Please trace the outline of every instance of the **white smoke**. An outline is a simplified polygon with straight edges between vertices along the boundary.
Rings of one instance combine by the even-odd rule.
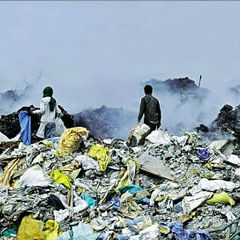
[[[89,108],[97,108],[103,105],[110,107],[121,107],[135,113],[135,119],[128,119],[131,124],[137,121],[137,116],[139,108],[140,100],[144,95],[143,86],[140,81],[123,81],[116,84],[116,81],[112,83],[107,80],[99,82],[97,79],[95,83],[79,83],[75,85],[59,84],[50,80],[50,77],[40,71],[32,80],[26,79],[22,81],[19,88],[13,91],[17,97],[14,101],[11,97],[7,100],[1,96],[1,100],[0,114],[8,114],[24,106],[34,105],[38,107],[44,87],[48,85],[52,86],[54,90],[54,96],[59,104],[63,106],[68,112],[73,114]],[[237,82],[232,81],[224,84],[220,84],[213,89],[201,88],[201,99],[193,97],[184,102],[179,93],[173,94],[166,90],[160,92],[154,91],[153,95],[159,99],[162,113],[162,128],[166,128],[172,133],[176,134],[182,131],[191,131],[200,124],[209,125],[216,117],[223,105],[228,104],[235,106],[240,105],[240,87],[237,89]],[[126,128],[130,129],[134,126],[122,126]],[[150,79],[144,79],[147,81]]]

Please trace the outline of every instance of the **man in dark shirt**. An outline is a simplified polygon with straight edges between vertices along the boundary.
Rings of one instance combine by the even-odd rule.
[[[141,100],[140,108],[138,118],[138,122],[140,122],[144,113],[144,123],[150,127],[152,131],[160,127],[161,123],[161,113],[159,101],[154,97],[152,95],[152,86],[148,85],[147,84],[144,88],[145,96]]]

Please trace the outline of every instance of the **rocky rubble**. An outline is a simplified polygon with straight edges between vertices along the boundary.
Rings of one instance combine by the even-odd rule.
[[[193,239],[197,240],[224,239],[227,234],[232,235],[236,225],[232,225],[231,230],[218,231],[238,217],[240,206],[239,184],[240,172],[238,167],[240,160],[238,156],[232,153],[236,148],[235,143],[230,140],[219,140],[204,144],[196,133],[186,133],[181,136],[171,136],[165,131],[154,131],[146,139],[143,145],[135,147],[129,147],[124,140],[86,138],[83,135],[81,144],[78,149],[69,154],[60,154],[61,142],[57,137],[49,141],[41,141],[28,146],[18,143],[12,148],[7,148],[0,158],[0,214],[0,231],[3,239],[15,239],[18,232],[18,240],[26,240],[26,234],[21,226],[29,224],[43,224],[41,229],[32,229],[43,237],[28,239],[56,239],[60,240],[69,239],[128,239],[132,240],[143,239]],[[57,235],[52,235],[46,229],[50,220],[53,225]]]

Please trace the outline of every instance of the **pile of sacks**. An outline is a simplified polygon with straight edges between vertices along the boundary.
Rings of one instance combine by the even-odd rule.
[[[87,137],[89,132],[86,128],[78,127],[66,129],[61,138],[52,138],[27,146],[16,141],[14,147],[7,147],[0,156],[0,239],[34,240],[106,240],[110,239],[127,240],[175,239],[200,240],[224,239],[227,235],[231,236],[237,228],[237,224],[232,224],[230,228],[222,229],[228,224],[237,219],[240,208],[239,180],[240,176],[240,158],[233,154],[237,146],[230,140],[217,140],[209,144],[199,143],[199,136],[195,133],[185,133],[181,136],[170,136],[167,131],[157,130],[149,134],[148,130],[145,125],[139,125],[130,135],[128,141],[116,139],[96,139]],[[3,139],[1,145],[9,144],[8,139]],[[145,141],[140,137],[144,135]]]

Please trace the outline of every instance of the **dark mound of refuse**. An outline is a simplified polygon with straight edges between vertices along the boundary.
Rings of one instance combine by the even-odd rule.
[[[125,110],[122,108],[110,108],[103,105],[102,107],[95,109],[86,110],[74,115],[74,126],[80,126],[85,127],[90,130],[90,134],[97,137],[108,138],[112,138],[116,137],[121,138],[126,138],[129,132],[134,125],[136,125],[136,113],[129,111]]]
[[[164,81],[160,80],[152,79],[141,84],[144,85],[148,84],[154,87],[154,93],[157,95],[163,96],[165,94],[170,95],[168,94],[174,95],[179,97],[179,102],[182,104],[193,101],[193,100],[201,103],[210,93],[208,89],[197,86],[196,82],[188,77],[186,77],[182,78],[168,79]]]
[[[210,140],[223,139],[234,139],[238,146],[238,151],[240,147],[239,141],[240,139],[240,105],[234,108],[227,104],[221,108],[219,113],[214,121],[208,126],[201,124],[197,127],[195,129],[201,136]]]
[[[232,106],[228,105],[224,105],[220,111],[220,112],[217,117],[212,123],[210,127],[211,130],[221,130],[226,132],[230,132],[232,131],[234,135],[240,138],[240,105],[234,108]]]
[[[28,107],[23,107],[17,111],[7,115],[2,115],[0,119],[0,131],[10,139],[16,136],[20,131],[20,126],[19,121],[18,114],[21,110],[25,110],[29,109],[34,110],[38,109],[32,105]],[[32,120],[31,122],[32,124],[32,142],[36,141],[36,133],[38,129],[40,122],[40,116],[35,114],[31,116]],[[73,117],[64,110],[59,104],[59,108],[60,108],[63,114],[63,115],[62,119],[66,127],[73,127]]]
[[[167,89],[168,90],[173,93],[178,93],[184,91],[186,92],[193,91],[193,92],[198,90],[200,88],[196,85],[195,81],[187,77],[183,78],[168,79],[164,81],[152,79],[144,83],[145,84],[149,84],[153,86],[155,91],[159,91],[160,92]]]

